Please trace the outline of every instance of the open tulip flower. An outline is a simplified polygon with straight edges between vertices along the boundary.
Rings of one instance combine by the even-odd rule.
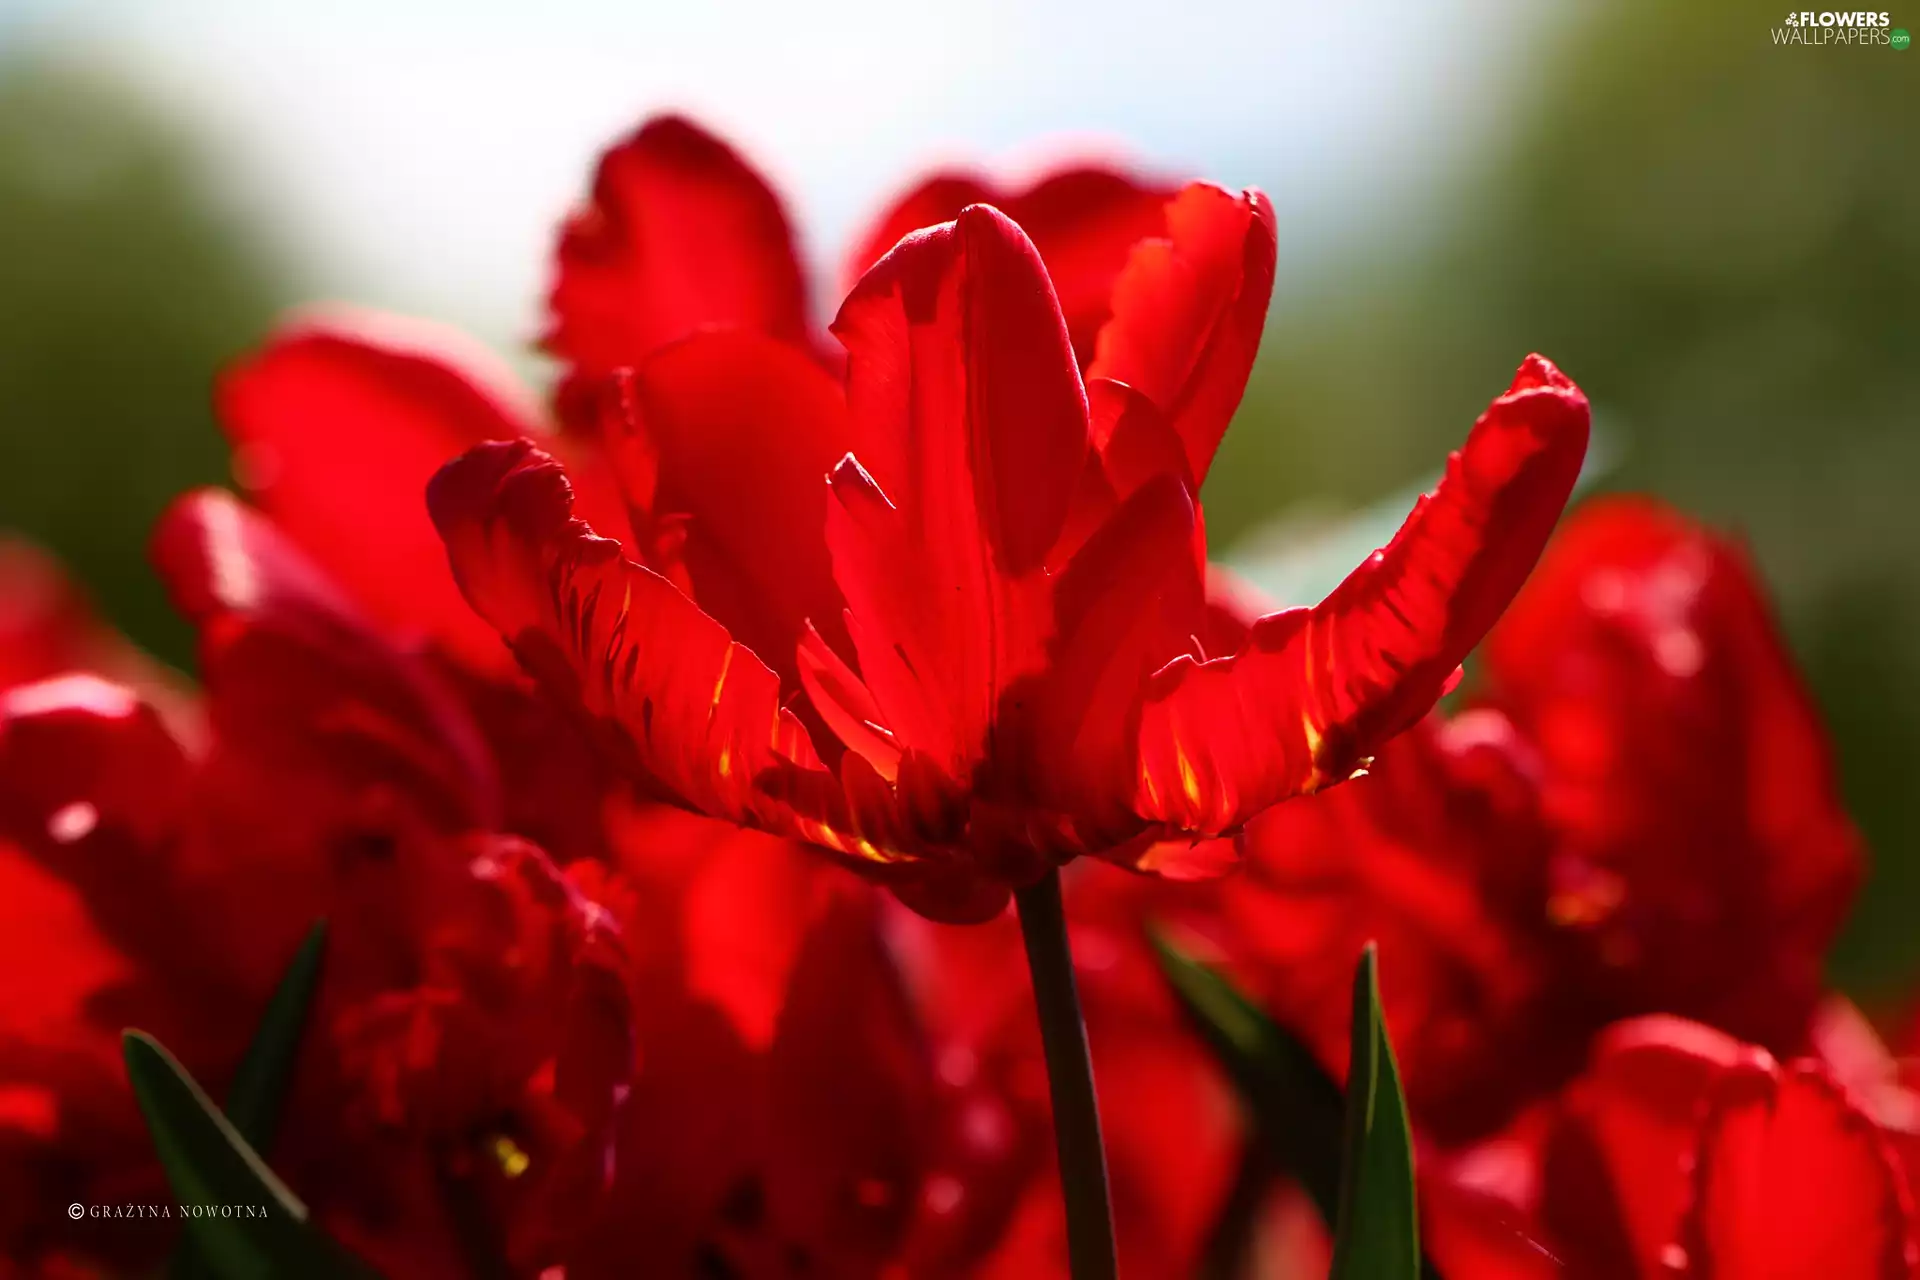
[[[1383,741],[1422,717],[1532,567],[1577,475],[1588,431],[1584,397],[1544,359],[1530,358],[1398,536],[1321,603],[1241,624],[1210,606],[1198,490],[1244,386],[1272,283],[1273,227],[1263,198],[1191,185],[1168,203],[1166,234],[1134,246],[1083,378],[1042,256],[1011,218],[984,204],[907,237],[858,281],[831,327],[847,351],[844,385],[801,346],[744,329],[700,331],[654,351],[606,386],[599,416],[630,507],[632,542],[622,546],[579,519],[563,463],[524,440],[480,445],[435,477],[428,500],[462,590],[545,687],[593,716],[633,774],[665,798],[834,850],[940,919],[981,920],[1063,860],[1089,853],[1147,869],[1178,870],[1178,846],[1236,831],[1272,803],[1346,779]]]

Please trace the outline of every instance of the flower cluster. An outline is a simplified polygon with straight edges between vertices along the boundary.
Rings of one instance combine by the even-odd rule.
[[[1447,1275],[1920,1275],[1913,1190],[1920,1112],[1894,1057],[1821,983],[1821,960],[1862,873],[1819,723],[1739,549],[1651,500],[1594,501],[1550,542],[1586,452],[1586,399],[1549,361],[1529,356],[1395,536],[1317,605],[1262,612],[1208,563],[1200,491],[1253,364],[1274,278],[1275,220],[1265,197],[1081,166],[1021,187],[944,173],[907,192],[850,254],[834,321],[817,328],[781,201],[727,145],[672,117],[615,145],[558,241],[545,345],[560,373],[544,404],[446,333],[363,314],[300,317],[228,371],[215,397],[240,491],[184,494],[154,531],[151,560],[200,638],[197,685],[160,668],[98,623],[55,567],[27,547],[0,547],[0,1275],[111,1275],[153,1265],[168,1243],[158,1225],[69,1220],[64,1204],[165,1199],[163,1177],[117,1063],[121,1026],[152,1030],[217,1097],[300,937],[323,917],[333,939],[272,1163],[327,1232],[388,1276],[1022,1277],[1063,1273],[1067,1254],[1047,1073],[1011,897],[1060,872],[1106,1133],[1120,1256],[1129,1275],[1182,1277],[1214,1255],[1248,1137],[1241,1110],[1158,973],[1149,924],[1202,945],[1336,1072],[1343,1071],[1353,957],[1375,939],[1420,1148],[1424,1236]],[[1329,1240],[1302,1197],[1278,1182],[1247,1221],[1263,1274],[1324,1274]],[[1477,672],[1457,702],[1435,711],[1478,645]]]

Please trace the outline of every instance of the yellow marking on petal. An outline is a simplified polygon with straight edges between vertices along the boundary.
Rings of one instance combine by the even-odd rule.
[[[491,1153],[508,1179],[517,1179],[527,1172],[531,1164],[531,1157],[511,1138],[505,1135],[496,1135],[492,1140],[490,1146]]]
[[[717,762],[717,767],[720,778],[724,781],[731,780],[733,769],[731,743],[722,746]]]
[[[1323,735],[1315,724],[1310,712],[1303,712],[1301,719],[1302,731],[1306,743],[1310,767],[1309,772],[1300,789],[1300,795],[1314,795],[1331,781],[1323,769],[1321,755],[1325,740]]]
[[[1177,740],[1174,746],[1183,791],[1190,805],[1197,811],[1201,806],[1202,800],[1198,778],[1192,762]]]
[[[1143,754],[1140,764],[1139,775],[1142,788],[1146,794],[1150,811],[1156,813],[1161,811],[1161,799],[1155,779],[1155,771]]]
[[[728,644],[725,655],[712,692],[711,711],[717,711],[737,645]]]
[[[840,851],[846,852],[836,832],[824,824],[803,818],[798,820],[797,824],[803,837],[810,842]]]
[[[840,831],[816,820],[799,819],[797,823],[799,834],[807,841],[866,861],[889,864],[911,859],[912,855],[886,849],[857,834]]]

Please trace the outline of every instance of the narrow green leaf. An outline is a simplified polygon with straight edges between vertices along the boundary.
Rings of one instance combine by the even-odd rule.
[[[300,945],[269,1002],[228,1091],[224,1113],[235,1129],[257,1153],[271,1151],[320,974],[326,939],[326,922],[318,919]],[[180,1237],[165,1271],[167,1280],[214,1280],[216,1275],[197,1246],[195,1233],[187,1232]]]
[[[1330,1225],[1335,1220],[1339,1196],[1343,1102],[1340,1090],[1305,1045],[1277,1025],[1224,976],[1193,956],[1161,931],[1151,933],[1162,970],[1195,1026],[1248,1104],[1258,1130],[1257,1139],[1268,1146],[1273,1165],[1296,1176]]]
[[[1340,1199],[1331,1280],[1417,1280],[1421,1272],[1412,1139],[1397,1067],[1380,1006],[1376,948],[1370,942],[1362,953],[1354,978],[1351,1050]]]
[[[315,922],[293,958],[269,1003],[229,1089],[224,1113],[235,1129],[256,1152],[268,1152],[272,1147],[320,973],[326,939],[326,921]]]
[[[366,1274],[363,1269],[307,1223],[307,1208],[272,1172],[172,1055],[148,1034],[131,1029],[123,1034],[123,1050],[129,1078],[173,1191],[176,1208],[206,1262],[222,1280],[255,1280],[259,1277],[289,1277],[293,1280],[328,1280]]]
[[[1206,965],[1160,931],[1150,934],[1162,969],[1194,1027],[1234,1083],[1251,1115],[1259,1151],[1246,1154],[1243,1173],[1249,1180],[1283,1172],[1299,1180],[1332,1230],[1339,1220],[1346,1104],[1341,1088],[1299,1038],[1277,1024],[1220,972]],[[1232,1237],[1245,1230],[1230,1202],[1216,1225],[1209,1256],[1236,1257],[1245,1243]],[[1424,1280],[1440,1280],[1430,1261],[1422,1260]]]

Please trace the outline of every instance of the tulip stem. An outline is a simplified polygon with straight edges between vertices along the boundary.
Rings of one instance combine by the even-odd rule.
[[[1066,1213],[1071,1280],[1115,1280],[1117,1267],[1104,1149],[1085,1025],[1079,1003],[1063,909],[1058,869],[1015,894],[1038,1014],[1050,1087],[1059,1166]]]

